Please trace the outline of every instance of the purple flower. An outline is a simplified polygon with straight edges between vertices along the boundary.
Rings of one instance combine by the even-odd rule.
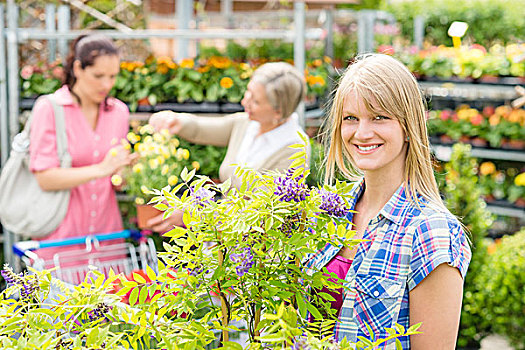
[[[216,192],[202,187],[195,191],[191,187],[191,192],[197,204],[202,206],[211,202],[214,198],[216,194]]]
[[[250,247],[245,247],[240,250],[240,253],[230,254],[230,259],[233,263],[237,264],[236,269],[236,274],[241,277],[248,272],[250,268],[254,265],[254,257]]]
[[[296,340],[293,344],[291,349],[294,350],[309,350],[311,349],[309,345],[306,337],[301,337],[300,339]]]
[[[305,200],[308,195],[309,197],[309,189],[307,185],[303,182],[298,182],[303,178],[303,174],[300,175],[294,178],[292,176],[295,169],[293,168],[289,168],[285,176],[275,179],[274,182],[276,184],[276,188],[274,194],[280,197],[281,201],[291,202],[292,201],[299,202]]]
[[[346,207],[346,204],[343,198],[339,195],[328,191],[323,188],[319,189],[319,193],[321,196],[322,202],[320,206],[320,209],[324,210],[325,213],[331,216],[338,217],[344,217],[349,213],[350,209]]]
[[[94,309],[88,312],[89,317],[89,321],[93,322],[101,318],[105,318],[107,313],[113,308],[105,303],[98,303]]]
[[[30,277],[27,275],[20,274],[16,274],[9,266],[5,265],[3,270],[0,272],[4,279],[5,279],[6,283],[19,286],[21,297],[24,299],[31,297],[35,291],[39,289],[38,281],[35,276]]]

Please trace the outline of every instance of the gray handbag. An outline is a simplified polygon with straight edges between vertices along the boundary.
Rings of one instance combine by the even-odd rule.
[[[1,172],[0,179],[0,221],[4,228],[12,232],[35,238],[41,238],[54,231],[63,220],[68,208],[70,196],[70,190],[50,191],[43,191],[40,187],[35,176],[29,169],[30,156],[29,151],[31,122],[34,117],[34,110],[27,121],[23,131],[16,135],[13,141],[10,156]],[[63,107],[57,104],[52,95],[47,95],[41,97],[49,100],[53,106],[58,155],[61,168],[71,168],[71,158],[68,152],[68,148]]]

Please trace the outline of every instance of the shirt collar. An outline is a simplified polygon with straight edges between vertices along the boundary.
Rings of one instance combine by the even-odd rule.
[[[380,211],[379,214],[391,221],[397,224],[402,224],[405,219],[406,219],[407,209],[411,204],[410,200],[406,197],[406,183],[403,182]],[[349,200],[350,208],[354,209],[358,200],[362,194],[365,188],[365,182],[363,177],[360,181],[355,184],[350,193],[351,199]]]

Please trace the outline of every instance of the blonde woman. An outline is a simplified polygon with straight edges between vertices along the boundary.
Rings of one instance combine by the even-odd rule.
[[[270,170],[286,170],[292,162],[289,158],[298,150],[289,148],[290,145],[302,142],[298,134],[306,135],[299,125],[297,116],[294,112],[305,96],[306,88],[304,76],[293,66],[284,62],[272,62],[260,66],[253,74],[241,103],[246,112],[221,117],[199,117],[185,113],[175,113],[171,111],[164,111],[153,114],[148,122],[158,130],[167,129],[173,134],[194,143],[228,147],[226,155],[220,167],[219,176],[221,181],[231,178],[233,186],[239,187],[242,181],[234,176],[235,164],[247,166],[259,171]],[[160,232],[166,231],[174,225],[182,225],[181,215],[174,214],[168,220],[162,221],[162,215],[149,221],[153,230]]]
[[[415,79],[406,67],[389,55],[371,54],[357,58],[344,74],[336,91],[328,123],[329,133],[327,164],[327,182],[333,179],[336,168],[348,179],[355,181],[350,209],[357,211],[348,215],[356,231],[355,238],[365,239],[353,249],[340,246],[327,246],[307,260],[306,266],[315,269],[325,268],[338,275],[348,289],[332,290],[322,289],[334,297],[331,306],[338,314],[334,332],[337,339],[357,340],[358,336],[370,337],[367,324],[376,336],[386,338],[388,334],[385,329],[398,323],[406,328],[422,321],[421,334],[400,339],[404,349],[455,349],[461,307],[463,282],[471,256],[467,237],[459,221],[443,206],[433,174],[423,98]],[[395,349],[395,343],[391,340],[384,348]]]

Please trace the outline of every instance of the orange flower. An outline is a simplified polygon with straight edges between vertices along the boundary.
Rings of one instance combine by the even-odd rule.
[[[231,66],[231,61],[229,58],[225,57],[214,56],[209,59],[208,64],[214,67],[219,69],[223,69],[227,68]]]
[[[203,67],[198,67],[197,70],[199,73],[204,73],[209,71],[210,69],[210,67],[208,66],[201,66]]]
[[[496,170],[496,166],[491,162],[483,162],[480,166],[479,170],[481,175],[488,175],[493,174]]]
[[[489,117],[489,123],[491,126],[495,126],[499,124],[501,119],[500,115],[496,114],[494,114]]]
[[[220,81],[220,86],[226,89],[228,89],[232,87],[233,85],[233,80],[229,77],[223,77]]]
[[[184,68],[188,68],[190,69],[194,67],[194,60],[192,59],[182,59],[182,61],[180,63],[180,67]]]

